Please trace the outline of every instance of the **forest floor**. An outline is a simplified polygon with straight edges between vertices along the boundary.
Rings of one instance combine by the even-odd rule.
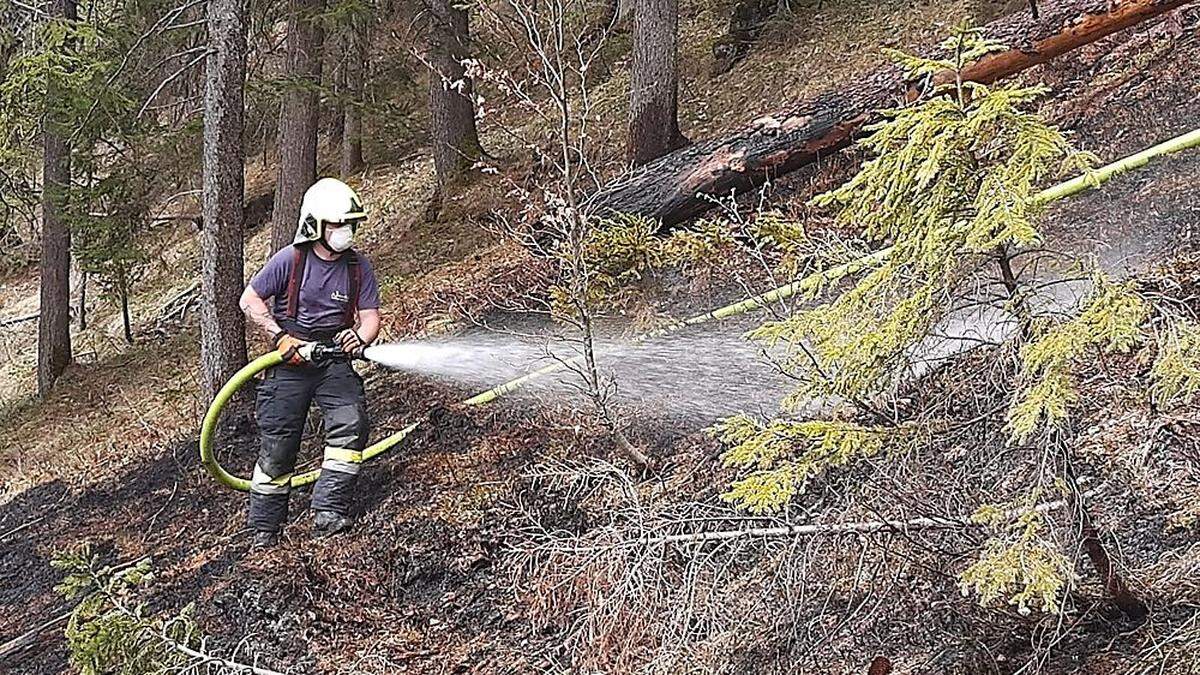
[[[617,511],[653,521],[727,515],[716,499],[732,478],[700,423],[651,410],[636,410],[629,435],[661,464],[656,478],[635,481],[606,462],[619,462],[607,439],[571,414],[572,401],[520,395],[472,410],[455,405],[469,389],[371,367],[366,374],[376,435],[421,418],[428,422],[363,473],[357,531],[331,539],[314,538],[306,509],[309,489],[296,490],[283,543],[276,550],[248,553],[242,496],[217,485],[197,463],[196,324],[144,331],[133,348],[113,339],[114,313],[101,310],[62,386],[45,403],[29,400],[32,325],[0,329],[0,480],[0,643],[61,615],[69,606],[52,590],[60,575],[48,565],[54,552],[87,540],[114,564],[150,555],[158,575],[147,600],[153,610],[175,611],[191,602],[213,653],[296,673],[757,672],[864,672],[875,654],[885,654],[903,673],[1200,673],[1200,461],[1200,408],[1189,406],[1166,415],[1147,406],[1139,355],[1088,366],[1076,426],[1086,475],[1097,481],[1098,524],[1117,542],[1118,564],[1152,606],[1151,620],[1137,625],[1113,614],[1084,564],[1068,610],[1060,619],[980,607],[939,570],[960,566],[971,536],[914,534],[759,542],[588,556],[532,547],[539,534],[605,537]],[[452,333],[501,314],[496,305],[545,293],[546,271],[524,250],[480,226],[504,191],[483,179],[434,224],[419,218],[431,185],[427,157],[365,173],[360,190],[376,215],[362,245],[380,270],[389,313],[384,339]],[[1200,10],[1193,8],[1071,54],[1025,76],[1054,89],[1042,111],[1107,161],[1191,129],[1200,118]],[[969,10],[968,3],[946,3],[941,26],[927,20],[941,5],[852,2],[801,26],[807,36],[829,30],[842,47],[794,37],[802,6],[772,25],[761,46],[727,76],[712,78],[701,69],[721,18],[714,10],[682,2],[694,84],[680,102],[685,132],[701,138],[734,125],[738,98],[768,92],[761,111],[829,84],[830,59],[808,61],[811,50],[846,61],[838,75],[847,79],[877,61],[847,57],[883,47],[927,43]],[[1200,156],[1170,159],[1054,208],[1046,215],[1051,244],[1086,256],[1194,308],[1200,289]],[[893,462],[874,459],[822,481],[794,516],[822,520],[971,512],[960,485],[1015,485],[1025,469],[965,448],[984,447],[1003,421],[956,448],[931,448]],[[198,266],[194,235],[180,228],[136,304],[137,325],[152,329],[163,304],[193,283]],[[850,173],[856,159],[850,154],[774,184],[770,204],[802,216],[806,197]],[[661,312],[680,316],[738,294],[717,276],[681,280],[657,301]],[[49,628],[33,646],[0,663],[6,673],[51,673],[67,668],[61,628]],[[0,318],[35,310],[37,281],[16,276],[0,284]],[[951,395],[978,371],[967,357],[927,386],[927,396]],[[244,475],[254,455],[254,435],[248,430],[222,449],[221,459]],[[256,267],[266,253],[261,230],[250,238],[247,267]],[[639,599],[614,592],[624,585],[645,590]]]

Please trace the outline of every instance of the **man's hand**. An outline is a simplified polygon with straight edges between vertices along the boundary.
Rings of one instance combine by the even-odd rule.
[[[335,336],[335,340],[345,353],[356,357],[361,356],[363,350],[366,344],[358,333],[351,327],[340,332]]]
[[[300,350],[306,343],[282,331],[275,335],[275,342],[277,351],[282,355],[285,363],[295,366],[303,365],[306,361]]]

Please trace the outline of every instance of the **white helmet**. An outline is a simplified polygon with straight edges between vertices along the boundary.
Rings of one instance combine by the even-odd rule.
[[[299,222],[293,245],[321,240],[325,223],[351,223],[356,225],[367,218],[356,192],[337,178],[321,178],[308,188],[304,196],[300,207]]]

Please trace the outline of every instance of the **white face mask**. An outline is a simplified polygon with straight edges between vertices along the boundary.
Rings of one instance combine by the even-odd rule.
[[[338,252],[343,252],[351,246],[354,236],[354,229],[349,225],[335,226],[326,224],[325,239],[331,250]]]

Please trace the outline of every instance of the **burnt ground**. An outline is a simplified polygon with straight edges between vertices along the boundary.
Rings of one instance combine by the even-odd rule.
[[[169,569],[197,556],[198,550],[213,550],[234,539],[237,533],[230,520],[238,505],[222,494],[195,461],[195,442],[181,442],[173,447],[160,448],[157,457],[133,463],[124,472],[81,491],[71,490],[58,481],[27,490],[4,506],[0,518],[4,532],[26,523],[33,523],[18,533],[7,537],[0,548],[0,568],[4,569],[0,603],[5,608],[0,618],[0,630],[8,639],[60,614],[69,606],[51,590],[61,577],[48,564],[54,552],[88,541],[111,562],[127,562],[150,553],[159,569]],[[58,631],[31,650],[13,656],[6,666],[13,672],[45,673],[63,670],[66,652]],[[218,557],[205,564],[204,575],[213,575],[229,567],[228,560]]]
[[[434,387],[401,375],[378,372],[368,380],[376,437],[422,410],[427,420],[396,449],[370,464],[359,485],[358,524],[353,535],[314,539],[306,510],[310,488],[294,490],[283,544],[275,550],[250,554],[243,522],[245,497],[221,487],[198,465],[196,441],[187,438],[160,449],[154,458],[131,462],[124,472],[77,491],[55,481],[23,492],[0,509],[0,532],[31,523],[4,540],[0,553],[0,637],[7,640],[70,608],[52,589],[61,577],[48,564],[55,551],[89,541],[108,563],[128,562],[149,554],[158,575],[148,602],[158,611],[177,611],[190,602],[214,653],[258,656],[260,665],[298,672],[338,672],[349,654],[370,653],[362,667],[382,672],[405,665],[417,672],[520,672],[548,668],[556,649],[554,636],[531,628],[498,561],[507,537],[522,528],[509,504],[518,500],[545,516],[542,522],[579,530],[586,526],[580,513],[561,501],[522,493],[521,473],[540,456],[557,454],[595,440],[568,427],[559,429],[540,411],[519,400],[482,409],[457,410],[451,402],[468,393]],[[50,673],[66,669],[66,651],[58,628],[3,663],[5,673]],[[245,432],[223,450],[227,468],[244,475],[254,455],[255,439]],[[608,451],[601,442],[589,452],[603,456]]]
[[[87,540],[114,563],[152,554],[158,575],[148,602],[164,612],[193,602],[211,651],[291,672],[515,672],[685,670],[669,662],[646,666],[665,638],[638,630],[638,611],[605,614],[627,624],[598,633],[610,642],[581,643],[575,629],[608,588],[542,588],[558,605],[531,595],[529,560],[511,552],[533,527],[585,535],[612,525],[611,504],[600,492],[563,489],[524,477],[538,461],[614,457],[613,450],[563,409],[546,410],[518,399],[467,411],[452,406],[461,393],[407,377],[380,374],[368,384],[378,431],[438,410],[429,423],[363,473],[359,528],[349,536],[314,540],[305,511],[308,489],[297,491],[284,543],[274,551],[249,554],[243,528],[244,497],[221,488],[199,468],[193,439],[160,445],[80,487],[54,482],[31,488],[0,508],[0,640],[6,640],[60,614],[67,606],[51,591],[59,576],[47,564],[54,550]],[[1144,353],[1090,364],[1080,378],[1086,394],[1074,426],[1080,473],[1100,480],[1092,511],[1120,568],[1152,609],[1149,620],[1138,624],[1115,613],[1083,560],[1064,621],[983,607],[958,595],[954,577],[980,539],[971,534],[828,538],[798,550],[767,544],[722,550],[724,562],[710,591],[729,607],[712,618],[687,625],[687,651],[712,672],[862,672],[875,654],[887,654],[901,673],[1122,672],[1196,673],[1200,627],[1200,485],[1199,410],[1156,411],[1146,403]],[[1080,145],[1109,159],[1180,133],[1200,119],[1198,15],[1194,7],[1150,28],[1112,37],[1035,73],[1057,89],[1046,112],[1079,135]],[[986,418],[958,447],[926,449],[894,461],[872,460],[821,479],[792,516],[867,519],[883,514],[964,513],[977,506],[964,498],[973,491],[1012,493],[1029,461],[1018,453],[966,452],[994,444],[1003,420]],[[1126,241],[1153,266],[1176,260],[1164,274],[1177,301],[1196,308],[1198,269],[1194,256],[1198,159],[1187,155],[1057,207],[1050,216],[1059,233],[1117,248],[1112,263],[1126,259]],[[666,509],[673,501],[713,503],[731,475],[716,465],[716,445],[688,425],[646,414],[630,434],[663,462],[661,476],[637,484],[645,499]],[[53,630],[0,666],[7,673],[52,673],[67,668],[60,630]],[[671,617],[685,607],[668,589],[682,587],[690,549],[662,553],[670,574],[662,606],[640,606],[643,616]],[[778,198],[799,214],[804,195],[836,181],[836,161],[822,172],[780,182]],[[798,559],[819,569],[803,571],[814,597],[784,599],[778,576]],[[967,359],[928,390],[949,399],[977,366]],[[253,454],[253,437],[245,434],[226,451],[242,473]],[[988,400],[952,409],[963,416],[988,408]]]
[[[265,654],[279,655],[274,665],[310,670],[322,654],[309,646],[314,637],[337,625],[336,646],[343,635],[379,634],[360,630],[374,612],[361,598],[381,594],[396,607],[406,607],[413,623],[440,617],[446,626],[462,607],[471,625],[489,627],[502,620],[487,564],[497,543],[493,528],[481,522],[471,529],[447,520],[453,509],[432,507],[461,486],[456,476],[479,475],[461,461],[485,431],[467,415],[440,414],[388,457],[374,463],[361,483],[362,537],[313,542],[305,511],[309,488],[293,494],[291,519],[280,550],[248,557],[243,521],[244,497],[219,486],[198,464],[196,442],[188,438],[158,449],[154,457],[132,462],[123,472],[76,491],[57,481],[26,490],[0,509],[0,533],[29,524],[5,539],[0,550],[0,635],[7,639],[59,614],[69,607],[51,591],[60,576],[48,565],[54,551],[87,541],[109,562],[124,562],[150,555],[159,574],[154,605],[176,609],[197,601],[200,623],[214,635],[238,635]],[[54,632],[34,647],[9,659],[4,672],[55,673],[65,668],[65,648]],[[416,387],[393,388],[377,380],[373,416],[379,426],[432,392]],[[253,435],[243,434],[225,450],[230,467],[244,473],[255,451]],[[499,474],[522,462],[538,445],[524,442],[488,456]],[[285,630],[298,603],[314,625],[298,630]],[[451,605],[442,596],[450,588],[459,589],[461,600]],[[422,503],[431,505],[432,512],[404,516]],[[279,642],[286,635],[296,644]]]

